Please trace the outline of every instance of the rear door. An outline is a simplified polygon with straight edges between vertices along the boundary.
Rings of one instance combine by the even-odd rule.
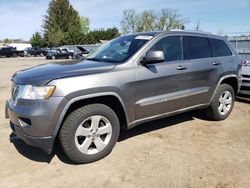
[[[192,71],[192,75],[189,81],[189,106],[193,106],[201,104],[205,104],[208,103],[217,84],[218,80],[218,76],[222,70],[221,60],[217,57],[213,57],[211,44],[208,38],[204,37],[196,36],[184,36],[183,40],[184,44],[184,58],[190,62],[190,68]]]
[[[166,113],[175,111],[187,107],[188,89],[188,82],[190,75],[190,67],[189,62],[184,62],[182,52],[182,36],[169,36],[161,39],[154,45],[149,50],[156,51],[164,51],[165,61],[161,63],[152,64],[144,66],[138,62],[138,66],[136,69],[137,89],[136,108],[136,119],[142,119]]]

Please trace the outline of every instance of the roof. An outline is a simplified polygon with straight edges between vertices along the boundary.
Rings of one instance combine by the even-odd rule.
[[[146,32],[142,32],[130,34],[131,35],[146,35],[155,36],[165,34],[186,34],[202,36],[210,37],[223,38],[224,38],[223,36],[215,35],[211,33],[203,31],[197,31],[189,30],[185,30],[173,29],[175,30],[167,31],[160,31]]]

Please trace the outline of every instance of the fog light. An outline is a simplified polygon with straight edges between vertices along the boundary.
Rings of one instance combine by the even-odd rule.
[[[25,128],[26,127],[30,127],[31,126],[31,122],[30,119],[25,118],[21,118],[21,117],[18,119],[20,126]]]

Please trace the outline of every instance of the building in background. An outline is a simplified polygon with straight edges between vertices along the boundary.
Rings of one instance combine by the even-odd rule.
[[[18,50],[26,50],[24,49],[29,48],[33,46],[29,43],[11,43],[6,46],[11,46],[17,49]]]
[[[246,61],[250,61],[250,36],[235,36],[233,37],[228,37],[228,39],[234,48],[235,48],[242,60]]]

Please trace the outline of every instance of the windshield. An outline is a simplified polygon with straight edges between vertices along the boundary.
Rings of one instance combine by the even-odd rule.
[[[123,36],[115,39],[105,44],[92,53],[89,54],[86,59],[89,60],[98,61],[102,61],[115,63],[119,63],[123,62],[128,59],[137,51],[148,41],[154,36],[150,35],[146,35],[148,36],[137,34],[139,35],[133,35]]]

